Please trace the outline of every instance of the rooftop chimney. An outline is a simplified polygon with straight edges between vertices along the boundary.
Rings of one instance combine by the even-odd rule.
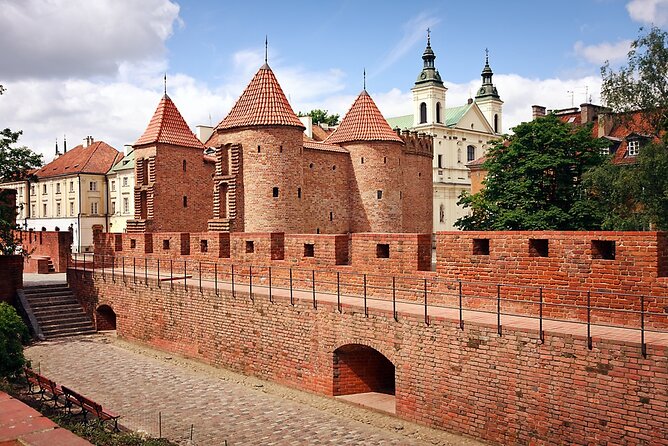
[[[299,118],[302,123],[305,127],[305,128],[304,132],[307,137],[312,138],[313,136],[313,128],[312,117],[310,116],[300,116]]]
[[[214,128],[211,126],[201,125],[197,125],[196,128],[196,137],[203,143],[204,143],[210,138],[213,133]]]
[[[546,114],[546,107],[538,105],[532,105],[532,119],[534,120],[540,117],[544,117]]]
[[[86,136],[83,140],[82,146],[85,148],[91,145],[94,141],[93,137],[89,135],[90,136]]]

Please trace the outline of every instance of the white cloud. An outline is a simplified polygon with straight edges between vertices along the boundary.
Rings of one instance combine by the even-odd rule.
[[[423,12],[412,18],[402,25],[403,33],[401,38],[390,50],[383,59],[379,67],[369,75],[371,77],[376,76],[387,69],[395,63],[409,51],[413,48],[415,44],[421,41],[426,41],[426,29],[432,27],[439,23],[440,19],[426,12]]]
[[[581,41],[577,41],[574,45],[574,51],[576,55],[584,59],[588,62],[599,65],[603,64],[607,61],[614,62],[624,60],[629,52],[632,41],[630,40],[622,40],[615,43],[604,42],[596,45],[586,45]]]
[[[48,78],[95,75],[115,75],[123,63],[144,63],[148,60],[160,60],[165,54],[165,40],[172,34],[174,25],[179,23],[179,6],[169,0],[98,0],[92,1],[44,0],[0,0],[0,53],[5,61],[0,69],[0,75],[4,78]]]
[[[659,26],[663,26],[668,25],[668,0],[631,0],[626,7],[631,18],[636,21]]]

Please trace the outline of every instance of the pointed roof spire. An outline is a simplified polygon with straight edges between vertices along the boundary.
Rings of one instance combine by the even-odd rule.
[[[226,129],[251,126],[280,125],[305,128],[291,107],[271,68],[266,63],[257,72],[226,117],[219,123],[216,129]]]
[[[403,143],[403,140],[392,130],[369,94],[364,89],[348,111],[337,128],[324,142],[330,144],[339,144],[356,141],[389,141]]]
[[[159,143],[199,149],[205,149],[204,145],[197,139],[190,129],[175,105],[166,93],[160,101],[145,131],[142,135],[134,144],[134,146],[153,144]]]
[[[363,90],[366,91],[366,71],[364,67],[363,72]]]
[[[167,80],[166,71],[164,74],[164,95],[167,95]]]
[[[265,35],[265,59],[264,57],[265,64],[268,64],[268,35]]]

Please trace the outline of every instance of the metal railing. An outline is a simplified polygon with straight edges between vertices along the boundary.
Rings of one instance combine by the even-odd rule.
[[[537,319],[540,341],[544,342],[544,321],[560,321],[586,324],[588,349],[593,349],[591,326],[620,328],[639,331],[642,354],[646,356],[646,333],[651,332],[666,332],[668,328],[668,314],[661,309],[668,308],[668,297],[651,295],[526,285],[443,279],[432,273],[427,277],[362,273],[337,269],[321,269],[271,265],[220,263],[207,261],[164,259],[157,257],[122,257],[83,253],[68,259],[68,269],[99,272],[105,281],[108,275],[113,282],[120,280],[125,284],[149,286],[149,280],[154,280],[157,287],[162,288],[167,281],[171,291],[182,284],[184,290],[194,287],[201,293],[210,288],[218,297],[223,289],[229,290],[234,299],[241,289],[254,303],[257,293],[267,295],[270,303],[275,303],[278,292],[294,306],[297,293],[300,299],[310,299],[313,308],[318,310],[318,297],[335,303],[338,312],[343,313],[343,298],[363,307],[365,317],[369,317],[369,307],[383,307],[382,303],[391,301],[392,318],[398,322],[400,312],[404,311],[415,314],[421,306],[425,325],[430,325],[430,317],[439,309],[456,310],[459,329],[464,330],[466,312],[495,314],[498,335],[503,336],[502,315]],[[131,264],[131,273],[126,270]]]

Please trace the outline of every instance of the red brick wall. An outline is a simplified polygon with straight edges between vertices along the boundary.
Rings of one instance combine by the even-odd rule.
[[[365,233],[354,233],[352,237],[352,265],[364,265],[366,271],[381,272],[398,274],[411,273],[418,271],[431,271],[431,234],[387,234]],[[385,249],[377,245],[387,245],[389,254],[387,258],[382,257],[383,253],[378,251]]]
[[[282,260],[284,257],[284,233],[232,233],[230,236],[230,255],[233,260],[242,262],[267,264],[272,260]],[[247,252],[250,245],[246,242],[252,242],[253,252]]]
[[[237,291],[236,299],[221,290],[219,297],[212,291],[178,287],[158,289],[152,280],[148,286],[102,279],[100,274],[92,281],[90,273],[70,271],[70,282],[76,294],[91,314],[100,303],[110,305],[117,314],[117,328],[120,336],[199,359],[212,364],[289,385],[328,395],[334,394],[334,352],[342,346],[356,344],[372,347],[395,364],[397,416],[408,420],[465,434],[499,444],[584,444],[593,439],[599,444],[664,444],[668,414],[666,407],[668,391],[668,355],[665,346],[648,345],[648,358],[642,357],[639,344],[595,339],[593,350],[588,350],[585,338],[547,332],[542,345],[536,331],[505,328],[503,338],[496,335],[496,328],[469,322],[462,332],[454,321],[433,318],[427,327],[421,318],[402,314],[398,323],[387,313],[375,311],[365,318],[359,310],[348,309],[340,315],[335,307],[323,302],[314,310],[309,301],[297,302],[294,308],[284,301],[272,302],[258,294],[252,302],[247,294]]]
[[[22,256],[8,256],[0,255],[0,302],[7,302],[11,304],[14,302],[16,289],[23,289],[23,284],[22,277],[24,264]]]
[[[375,392],[394,394],[395,390],[395,366],[379,352],[365,345],[353,344],[340,347],[334,352],[333,369],[333,395],[345,395],[358,393]]]
[[[432,197],[433,179],[432,158],[426,156],[415,154],[408,154],[404,156],[403,175],[404,184],[402,188],[402,215],[403,228],[402,232],[413,233],[426,233],[431,234],[433,230],[432,226],[433,222],[433,201]]]
[[[306,234],[285,234],[285,260],[295,265],[308,267],[315,265],[322,266],[343,265],[348,264],[348,235],[328,235]],[[308,249],[305,245],[313,245],[313,257],[306,256]]]
[[[301,211],[304,215],[304,226],[302,232],[307,233],[348,233],[350,226],[350,195],[348,191],[351,174],[350,154],[304,148],[303,167],[304,186],[302,192],[303,207]]]
[[[56,272],[61,273],[66,271],[67,264],[71,251],[72,237],[72,233],[68,231],[22,231],[18,235],[21,240],[24,251],[30,253],[30,257],[49,257],[53,264]],[[32,273],[38,272],[38,267],[37,262],[29,257],[26,259],[24,267],[25,272]]]
[[[243,229],[248,232],[275,232],[298,233],[303,232],[304,214],[304,201],[298,198],[297,190],[304,187],[302,173],[302,149],[303,133],[300,128],[284,126],[260,126],[251,128],[234,129],[218,133],[218,144],[239,143],[243,147],[240,163],[241,181],[237,177],[237,217],[244,220]],[[278,187],[279,197],[273,197],[273,187]]]

